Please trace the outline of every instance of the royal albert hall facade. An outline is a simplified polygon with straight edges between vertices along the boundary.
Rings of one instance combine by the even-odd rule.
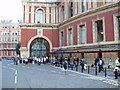
[[[97,57],[101,57],[105,60],[109,60],[111,57],[113,61],[114,60],[119,56],[120,49],[119,51],[120,45],[119,47],[120,35],[120,25],[119,6],[119,2],[111,2],[114,0],[64,0],[53,2],[42,2],[38,0],[27,0],[29,1],[24,0],[22,1],[23,9],[23,22],[21,26],[21,55],[22,57],[27,56],[27,57],[34,56],[47,56],[45,55],[53,56],[74,57],[78,57],[80,58],[85,57],[88,61],[92,61]]]

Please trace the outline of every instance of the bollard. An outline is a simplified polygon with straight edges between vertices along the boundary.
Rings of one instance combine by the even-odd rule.
[[[78,66],[76,64],[76,71],[78,71]]]
[[[83,67],[81,67],[81,72],[83,72]]]
[[[119,70],[115,69],[115,79],[118,79],[118,71]]]
[[[73,70],[73,64],[71,67],[71,70]]]
[[[105,66],[105,78],[107,75],[107,71]]]
[[[88,66],[88,75],[90,72],[90,66]]]
[[[62,62],[61,64],[61,69],[62,67]]]
[[[70,66],[68,63],[68,68],[69,70]]]
[[[95,75],[97,75],[97,65],[95,68]]]

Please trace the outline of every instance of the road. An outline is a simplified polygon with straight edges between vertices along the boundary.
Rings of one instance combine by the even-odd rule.
[[[5,61],[2,61],[2,88],[118,88],[118,80],[115,80],[103,77],[96,76],[83,73],[69,70],[69,71],[66,72],[66,76],[62,68],[57,67],[47,64],[46,65],[42,64],[39,67],[37,64],[33,64],[25,65],[24,64],[14,65],[12,61],[7,60],[3,60]]]

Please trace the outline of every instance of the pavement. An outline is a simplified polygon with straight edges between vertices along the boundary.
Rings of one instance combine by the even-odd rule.
[[[119,84],[118,79],[111,78],[99,76],[91,75],[93,74],[81,73],[80,71],[70,70],[66,71],[66,75],[65,72],[63,69],[63,68],[58,67],[48,64],[41,64],[40,66],[36,64],[29,64],[27,65],[23,64],[15,65],[14,66],[13,61],[5,60],[3,61],[2,62],[2,88],[118,88]]]
[[[106,68],[106,77],[105,74],[105,70],[104,72],[100,72],[99,74],[98,69],[97,67],[97,76],[96,73],[96,68],[92,67],[90,67],[89,70],[89,74],[92,75],[96,76],[105,77],[111,79],[115,80],[113,79],[115,79],[115,75],[113,71],[115,70],[112,68],[110,69]],[[78,66],[78,68],[77,72],[81,72],[82,74],[82,72],[81,68],[82,70],[81,66]],[[87,70],[83,70],[83,73],[88,74],[88,68],[87,66]],[[73,71],[76,71],[76,68],[74,66]],[[68,69],[71,70],[71,68]]]

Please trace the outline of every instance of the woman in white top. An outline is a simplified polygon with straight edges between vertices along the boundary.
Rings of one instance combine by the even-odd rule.
[[[119,63],[120,65],[120,58],[118,56],[117,59],[116,58],[115,62],[116,67]]]

